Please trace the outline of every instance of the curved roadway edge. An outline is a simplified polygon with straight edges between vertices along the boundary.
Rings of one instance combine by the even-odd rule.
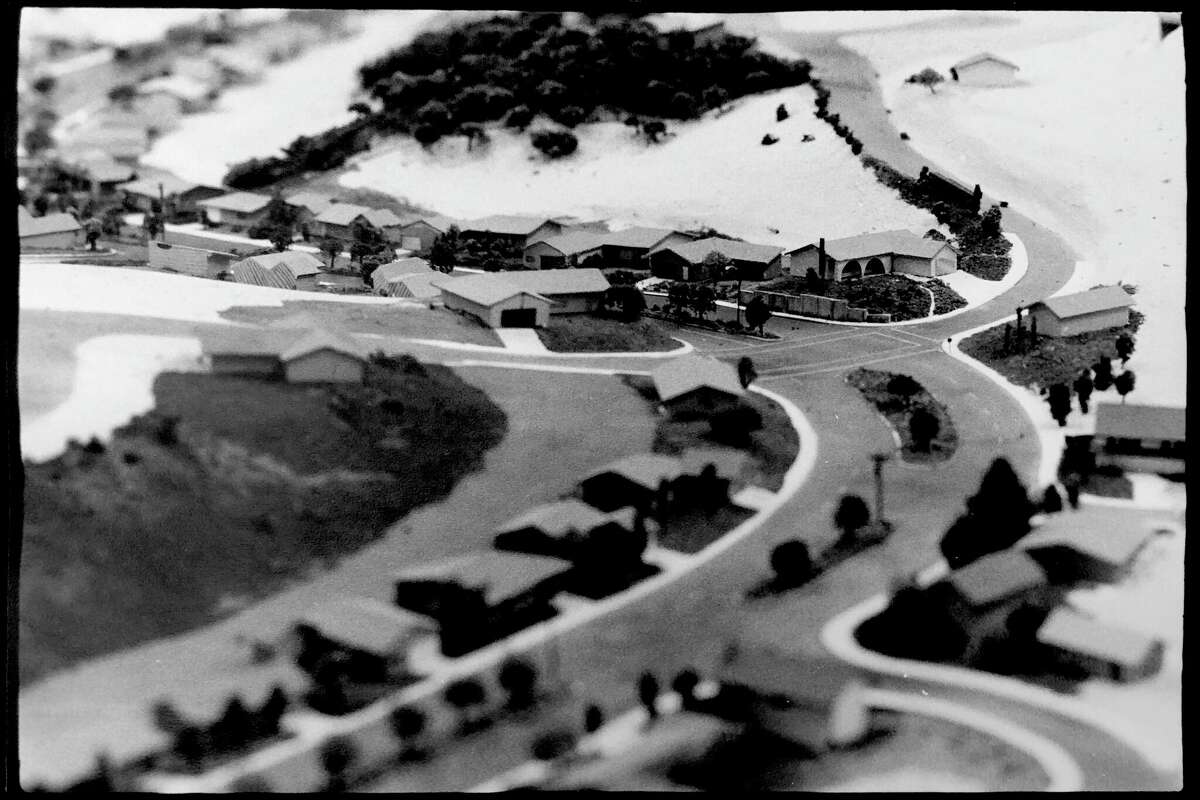
[[[910,681],[926,681],[976,693],[980,692],[1043,709],[1099,729],[1130,748],[1151,764],[1155,763],[1155,754],[1147,751],[1146,743],[1131,734],[1124,725],[1084,704],[1043,688],[1014,679],[960,667],[886,656],[859,645],[854,633],[862,623],[881,612],[887,605],[888,597],[881,593],[849,609],[827,622],[821,632],[821,643],[835,656],[848,663],[872,672]]]
[[[625,358],[664,358],[681,356],[693,352],[695,348],[690,343],[676,337],[670,337],[681,344],[672,350],[662,351],[619,352],[573,352],[567,353],[551,351],[523,353],[509,348],[435,339],[405,338],[392,340],[446,349],[497,355],[526,356],[541,358],[600,358],[604,357]],[[375,339],[389,338],[382,334],[361,333],[353,335]]]
[[[754,515],[696,554],[679,558],[656,576],[610,598],[578,608],[461,658],[450,661],[443,672],[428,677],[401,692],[345,717],[321,719],[319,724],[296,725],[295,737],[252,754],[236,763],[219,767],[201,776],[178,777],[152,776],[143,782],[143,790],[162,792],[208,792],[225,790],[235,780],[243,775],[257,773],[299,757],[333,735],[345,735],[382,722],[394,708],[441,691],[451,681],[486,670],[514,652],[530,650],[565,632],[630,605],[664,588],[723,553],[752,534],[796,493],[808,478],[816,464],[818,449],[816,432],[798,407],[782,396],[760,387],[750,389],[780,404],[799,437],[798,455],[786,472],[779,491],[771,494]],[[478,362],[478,366],[489,366],[610,375],[629,371],[488,362]]]
[[[1079,766],[1067,752],[1050,740],[994,715],[938,698],[927,697],[893,690],[871,688],[863,691],[863,700],[871,707],[942,719],[986,733],[1027,754],[1036,760],[1048,777],[1046,791],[1065,792],[1081,791],[1084,786],[1082,773]]]

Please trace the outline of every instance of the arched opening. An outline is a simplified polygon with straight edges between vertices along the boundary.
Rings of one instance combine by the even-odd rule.
[[[851,260],[844,265],[841,272],[841,280],[862,278],[862,268],[860,264],[857,260]]]
[[[882,261],[878,258],[871,258],[868,262],[865,269],[865,275],[881,275],[885,273],[885,267]]]

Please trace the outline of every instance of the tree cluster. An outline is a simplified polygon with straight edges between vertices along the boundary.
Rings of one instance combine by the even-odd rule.
[[[233,165],[222,180],[225,185],[241,190],[251,190],[267,186],[309,171],[325,171],[342,167],[349,157],[368,148],[370,136],[366,118],[361,117],[345,125],[330,129],[314,136],[300,136],[285,148],[282,156],[271,156],[264,158],[253,158]]]
[[[967,500],[966,513],[959,517],[946,532],[939,546],[951,569],[956,569],[991,553],[1006,549],[1028,533],[1035,508],[1024,486],[1006,459],[996,458],[982,479],[978,492]]]
[[[811,66],[805,61],[786,61],[754,50],[752,39],[727,34],[714,42],[698,45],[689,31],[662,32],[646,21],[618,14],[605,15],[582,27],[567,27],[558,13],[495,17],[422,34],[407,45],[364,65],[359,72],[362,88],[383,105],[375,116],[379,129],[408,133],[427,143],[460,131],[463,124],[499,121],[522,130],[539,114],[569,128],[595,117],[626,113],[652,118],[692,119],[737,97],[807,82]],[[639,126],[649,140],[656,140],[664,129]]]
[[[712,287],[705,284],[696,284],[681,281],[672,283],[668,289],[667,312],[679,322],[694,315],[697,318],[703,320],[706,314],[716,310],[716,295]]]

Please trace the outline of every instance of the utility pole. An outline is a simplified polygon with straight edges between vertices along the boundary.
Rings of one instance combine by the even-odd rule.
[[[741,271],[735,266],[731,266],[725,269],[726,277],[732,271],[736,272],[737,278],[737,292],[735,297],[736,315],[736,322],[740,329],[741,323],[741,290],[742,280]]]
[[[884,497],[883,474],[883,464],[891,458],[891,455],[887,453],[876,453],[871,456],[874,463],[875,493],[875,520],[881,524],[884,520]]]
[[[160,216],[159,233],[161,241],[165,241],[165,218],[166,220],[165,206],[164,187],[162,182],[158,183],[160,206]]]

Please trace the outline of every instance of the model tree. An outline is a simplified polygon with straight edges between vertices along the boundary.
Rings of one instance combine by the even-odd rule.
[[[1107,391],[1113,384],[1113,378],[1112,365],[1110,357],[1106,355],[1101,355],[1099,361],[1093,365],[1092,370],[1094,374],[1094,386],[1097,391]]]
[[[1081,373],[1074,381],[1072,385],[1078,399],[1081,413],[1087,414],[1089,409],[1089,402],[1094,386],[1092,379],[1090,370],[1085,368]]]
[[[757,377],[757,373],[752,359],[748,356],[744,356],[739,359],[737,366],[739,380],[744,389],[749,387]]]
[[[1030,519],[1036,510],[1024,486],[1006,459],[996,458],[982,479],[978,492],[968,499],[966,513],[958,518],[946,532],[940,544],[940,549],[952,569],[956,569],[985,555],[1010,547],[1030,530]]]
[[[656,719],[658,715],[656,703],[659,692],[658,680],[652,672],[644,672],[639,678],[637,689],[639,700],[651,720]]]
[[[1125,370],[1115,378],[1114,384],[1122,399],[1122,403],[1125,403],[1126,397],[1134,388],[1136,377],[1134,373],[1129,370]]]
[[[918,407],[911,415],[909,421],[910,434],[915,448],[923,452],[929,452],[933,441],[940,432],[940,421],[937,415],[922,407]]]
[[[945,78],[935,70],[930,67],[926,67],[921,71],[909,77],[906,82],[926,86],[932,94],[937,94],[934,87],[939,83],[944,82]]]
[[[793,539],[784,542],[773,548],[770,558],[770,565],[774,575],[775,583],[779,586],[786,587],[798,585],[809,578],[812,573],[813,565],[807,544],[797,539]]]
[[[754,295],[745,307],[745,318],[747,327],[752,329],[757,328],[760,335],[763,335],[763,328],[772,315],[766,304],[758,295]]]
[[[1049,387],[1048,401],[1051,415],[1058,423],[1060,427],[1065,427],[1067,418],[1071,409],[1070,389],[1064,383],[1056,383]]]
[[[853,494],[848,494],[842,496],[833,518],[834,527],[842,532],[842,537],[844,541],[852,540],[856,533],[870,522],[870,510],[865,500],[860,496]]]
[[[1115,344],[1115,348],[1119,358],[1124,366],[1134,351],[1135,347],[1135,342],[1132,336],[1127,333],[1123,333],[1117,337]]]

